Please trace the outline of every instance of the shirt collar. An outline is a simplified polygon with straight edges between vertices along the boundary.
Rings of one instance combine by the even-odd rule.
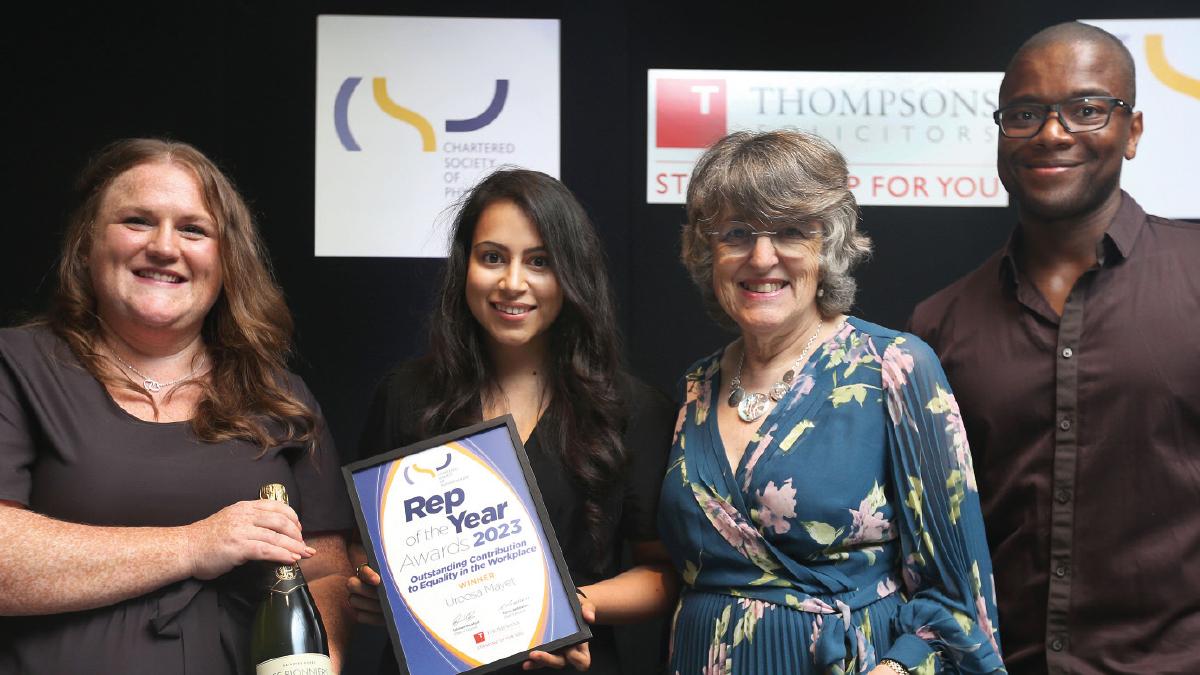
[[[1097,245],[1097,254],[1101,267],[1110,267],[1127,258],[1132,254],[1136,240],[1144,228],[1147,218],[1144,210],[1129,194],[1122,190],[1121,195],[1122,201],[1117,213],[1102,239]],[[1021,242],[1021,229],[1019,225],[1012,231],[1004,248],[1000,266],[1001,279],[1011,286],[1017,286],[1019,279],[1015,253]]]
[[[1137,239],[1144,227],[1147,219],[1146,213],[1134,199],[1122,190],[1122,202],[1117,214],[1106,233],[1106,238],[1115,246],[1116,252],[1122,259],[1127,258],[1131,255]]]
[[[1018,269],[1016,263],[1016,251],[1020,244],[1021,236],[1019,226],[1013,229],[1003,249],[1003,253],[1000,261],[999,270],[1002,281],[1006,283],[1009,287],[1015,287],[1019,281]]]

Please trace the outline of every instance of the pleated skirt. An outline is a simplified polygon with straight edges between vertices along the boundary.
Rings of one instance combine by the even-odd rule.
[[[669,673],[676,675],[740,675],[835,674],[866,671],[875,666],[896,638],[894,619],[901,606],[896,593],[850,613],[849,631],[840,616],[807,612],[765,601],[690,590],[681,597],[672,628]]]

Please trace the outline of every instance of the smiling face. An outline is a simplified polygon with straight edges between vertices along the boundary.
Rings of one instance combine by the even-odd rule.
[[[87,262],[101,320],[126,339],[138,335],[151,339],[187,339],[199,334],[205,318],[221,292],[222,280],[217,224],[205,205],[198,178],[188,168],[165,162],[153,162],[136,166],[119,175],[105,191],[97,213]]]
[[[820,238],[814,238],[801,249],[788,255],[780,255],[770,237],[759,236],[749,253],[740,255],[722,252],[720,245],[713,248],[713,289],[717,300],[723,310],[745,333],[762,338],[786,335],[804,330],[821,318],[815,301],[819,275]]]
[[[467,272],[466,299],[472,315],[485,331],[488,342],[494,346],[515,347],[540,344],[562,308],[563,295],[548,252],[535,225],[515,203],[506,199],[492,203],[483,210],[476,224]]]
[[[1119,183],[1122,160],[1134,158],[1142,129],[1141,112],[1133,113],[1121,108],[1114,110],[1107,126],[1098,130],[1071,134],[1063,129],[1053,113],[1036,136],[1025,139],[998,138],[997,168],[1001,181],[1017,202],[1024,221],[1054,221],[1079,219],[1119,200]],[[1112,96],[1128,100],[1132,98],[1132,83],[1122,69],[1113,46],[1094,41],[1061,41],[1030,48],[1018,55],[1007,71],[1000,89],[1000,107],[1020,102],[1051,104],[1072,98],[1088,96]]]

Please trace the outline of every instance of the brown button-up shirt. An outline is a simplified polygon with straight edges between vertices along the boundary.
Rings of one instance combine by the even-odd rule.
[[[993,560],[1006,663],[1012,673],[1200,673],[1200,225],[1149,216],[1124,193],[1121,208],[1098,246],[1099,263],[1075,283],[1060,318],[1015,262],[1022,238],[1018,226],[1008,244],[976,270],[918,305],[910,328],[938,351],[961,409],[971,445]]]

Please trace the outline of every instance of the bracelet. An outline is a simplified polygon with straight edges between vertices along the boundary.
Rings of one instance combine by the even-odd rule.
[[[886,667],[893,671],[899,675],[910,675],[910,671],[905,666],[894,660],[889,658],[886,658],[878,662],[878,665]]]

